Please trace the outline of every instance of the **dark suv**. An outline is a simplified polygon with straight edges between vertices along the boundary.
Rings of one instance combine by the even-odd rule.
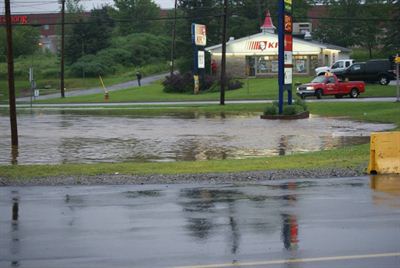
[[[336,72],[337,77],[343,80],[358,81],[377,82],[382,85],[387,85],[391,80],[395,80],[395,73],[389,60],[370,60],[366,62],[355,63],[346,69],[342,71]]]

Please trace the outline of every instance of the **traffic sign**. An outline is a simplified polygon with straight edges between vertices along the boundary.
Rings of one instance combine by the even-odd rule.
[[[396,62],[394,63],[400,64],[400,56],[396,56],[398,57],[395,57],[394,61]]]

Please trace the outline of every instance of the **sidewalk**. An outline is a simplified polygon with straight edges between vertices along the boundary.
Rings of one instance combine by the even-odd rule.
[[[80,89],[72,91],[66,91],[65,94],[66,97],[78,96],[94,94],[103,93],[104,91],[102,87],[95,87],[97,88],[85,89]],[[108,92],[116,91],[132,87],[137,87],[138,85],[136,80],[114,85],[107,87]],[[170,73],[163,73],[165,74],[160,74],[146,77],[142,78],[141,83],[142,85],[146,85],[158,80],[162,79]],[[35,98],[35,100],[46,100],[50,99],[61,98],[61,93],[55,93],[53,94],[43,95]],[[31,97],[22,97],[16,99],[16,102],[30,102]]]

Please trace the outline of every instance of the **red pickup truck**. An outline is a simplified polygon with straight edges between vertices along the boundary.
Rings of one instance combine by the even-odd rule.
[[[352,98],[358,98],[359,94],[365,92],[365,83],[361,81],[339,81],[335,74],[327,74],[327,75],[315,77],[311,82],[307,84],[303,84],[297,87],[297,95],[304,99],[307,96],[315,96],[319,99],[325,95],[333,95],[337,98],[341,98],[345,95],[348,95]]]

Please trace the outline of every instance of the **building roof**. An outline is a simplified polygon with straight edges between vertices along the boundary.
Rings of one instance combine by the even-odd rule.
[[[259,28],[263,31],[261,32],[267,32],[274,33],[274,32],[276,28],[273,24],[270,14],[269,10],[266,11],[266,16],[263,25]]]
[[[231,40],[226,43],[227,47],[227,52],[229,47],[237,47],[241,43],[251,43],[257,41],[263,42],[267,40],[276,44],[278,40],[278,35],[274,33],[265,32],[263,33],[259,33],[233,40]],[[324,49],[329,49],[338,50],[344,52],[350,52],[350,49],[334,45],[328,44],[323,43],[315,41],[310,41],[302,39],[297,38],[293,38],[293,42],[295,46],[298,45],[312,47],[314,47],[313,51]],[[207,51],[219,51],[222,47],[222,43],[217,45],[212,46],[204,48]],[[292,50],[295,51],[295,49]]]

